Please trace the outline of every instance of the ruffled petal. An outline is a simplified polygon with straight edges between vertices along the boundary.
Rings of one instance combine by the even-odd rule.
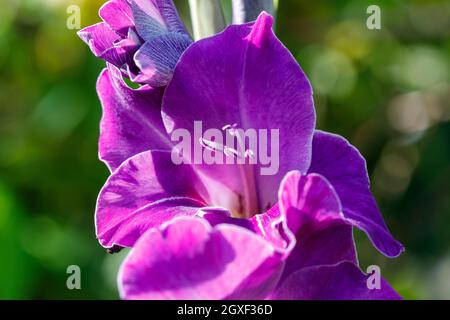
[[[277,282],[282,266],[271,245],[258,236],[243,228],[230,225],[223,224],[213,228],[203,220],[198,218],[180,218],[174,220],[159,230],[151,230],[142,236],[122,265],[119,275],[120,296],[125,299],[190,299],[258,299],[263,298],[269,294]]]
[[[323,176],[330,182],[337,193],[342,205],[343,213],[346,219],[354,225],[366,232],[374,245],[379,251],[389,257],[395,257],[399,255],[404,251],[404,247],[392,237],[384,221],[375,201],[370,191],[370,184],[367,172],[365,160],[358,151],[343,138],[337,135],[316,131],[313,142],[313,152],[311,164],[309,172],[317,173]]]
[[[172,0],[130,0],[136,27],[138,34],[146,41],[151,41],[156,37],[168,32],[173,32],[182,34],[189,37],[184,25],[179,16]]]
[[[165,86],[171,78],[173,70],[180,56],[192,41],[179,17],[172,0],[112,0],[105,3],[99,10],[99,14],[104,21],[86,28],[78,32],[79,37],[89,45],[94,55],[116,66],[129,78],[136,83],[149,84],[155,87]]]
[[[96,234],[102,246],[110,248],[115,245],[126,247],[132,246],[139,237],[147,230],[158,226],[178,216],[183,215],[191,216],[196,214],[199,208],[204,206],[202,194],[206,193],[205,189],[189,166],[183,165],[175,165],[171,160],[170,152],[156,151],[148,151],[136,155],[122,164],[109,178],[99,194],[96,211]]]
[[[290,171],[284,178],[280,185],[279,194],[279,200],[280,210],[286,217],[288,227],[293,233],[305,238],[314,233],[334,225],[348,223],[342,213],[341,205],[336,193],[328,181],[320,175],[316,174],[311,174],[305,175],[297,171]]]
[[[121,72],[115,67],[110,65],[103,71],[98,80],[97,85],[97,91],[101,101],[103,110],[103,115],[100,126],[99,153],[100,159],[105,162],[113,172],[124,161],[138,153],[149,150],[171,150],[172,145],[163,125],[161,117],[161,102],[163,93],[163,89],[156,89],[146,86],[136,89],[132,89],[124,82]]]
[[[348,262],[343,262],[335,265],[319,266],[302,269],[294,273],[284,281],[280,287],[275,291],[271,298],[273,299],[294,300],[396,300],[401,298],[384,279],[381,279],[381,285],[379,289],[375,288],[369,290],[368,281],[368,275],[364,274],[354,263]]]
[[[317,174],[304,175],[297,171],[287,173],[280,186],[279,197],[280,214],[284,215],[288,229],[295,235],[296,245],[290,254],[286,262],[286,267],[283,274],[283,279],[300,268],[325,264],[334,264],[346,260],[357,263],[351,225],[343,216],[340,202],[332,186],[321,176]]]
[[[352,226],[347,225],[336,225],[314,233],[305,238],[297,237],[297,243],[286,260],[286,265],[281,279],[285,279],[293,273],[303,268],[324,265],[333,265],[345,261],[349,261],[358,264],[355,245],[353,238]]]

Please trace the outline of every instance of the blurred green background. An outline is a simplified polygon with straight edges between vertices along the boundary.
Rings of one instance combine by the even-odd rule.
[[[391,231],[406,246],[407,252],[395,260],[386,259],[374,250],[364,234],[356,235],[362,269],[371,264],[381,265],[383,274],[404,297],[410,299],[450,299],[450,1],[370,1],[356,0],[314,1],[280,0],[276,33],[298,60],[313,83],[319,128],[341,134],[355,144],[367,159],[373,190]],[[93,56],[88,49],[66,25],[68,5],[80,5],[82,27],[98,21],[97,12],[104,0],[1,0],[0,16],[0,299],[54,298],[71,299],[117,298],[116,277],[118,267],[126,252],[114,255],[106,254],[94,237],[94,208],[97,194],[108,174],[106,167],[97,159],[98,125],[101,111],[95,88],[96,78],[105,64]],[[368,30],[366,9],[371,3],[381,6],[382,30]],[[73,264],[81,266],[81,290],[68,290],[66,268]],[[190,26],[186,0],[176,2],[185,21]]]

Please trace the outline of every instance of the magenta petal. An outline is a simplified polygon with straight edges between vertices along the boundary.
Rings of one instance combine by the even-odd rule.
[[[287,227],[285,216],[280,213],[279,206],[276,205],[264,213],[256,215],[249,219],[233,218],[227,210],[218,208],[202,208],[199,214],[212,225],[226,224],[238,226],[247,229],[263,238],[270,243],[273,247],[284,258],[288,257],[295,245],[295,238],[294,236]]]
[[[279,198],[280,211],[286,215],[287,224],[291,232],[305,238],[314,233],[334,225],[348,223],[343,216],[340,201],[330,183],[320,175],[316,174],[312,174],[304,175],[297,171],[292,171],[287,174],[280,185]]]
[[[201,194],[206,192],[189,166],[183,165],[174,165],[171,160],[170,152],[156,151],[148,151],[137,155],[127,160],[110,176],[98,197],[96,213],[96,233],[101,244],[106,247],[110,247],[114,245],[125,246],[132,246],[137,239],[149,228],[157,227],[177,216],[184,215],[191,216],[196,214],[199,208],[205,205]]]
[[[179,17],[172,0],[132,0],[131,5],[137,33],[145,42],[136,53],[134,57],[134,61],[140,72],[130,75],[132,81],[139,83],[145,83],[155,87],[165,86],[170,80],[172,76],[173,70],[181,55],[192,42],[192,40]]]
[[[89,46],[94,55],[114,65],[122,70],[125,70],[130,67],[136,68],[133,61],[133,56],[138,48],[139,42],[140,41],[130,28],[126,37],[122,37],[111,29],[106,23],[102,22],[82,29],[77,34]]]
[[[343,261],[350,261],[357,263],[356,251],[353,239],[352,227],[348,225],[337,225],[317,232],[304,239],[298,239],[298,244],[291,254],[288,261],[294,267],[298,269],[318,265],[331,265]]]
[[[101,232],[98,232],[98,237],[100,241],[107,241],[103,245],[109,248],[117,245],[123,247],[132,247],[134,244],[146,231],[159,226],[176,217],[189,216],[195,216],[203,203],[197,200],[186,198],[180,198],[174,197],[152,202],[147,205],[126,214],[121,210],[110,212],[107,214],[114,214],[118,212],[120,216],[117,220],[122,219],[118,222],[108,221],[107,225],[102,224]],[[96,225],[100,226],[100,222]]]
[[[259,14],[263,11],[265,11],[271,14],[274,12],[274,0],[232,0],[232,18],[233,24],[240,24],[256,20]]]
[[[396,257],[404,251],[404,247],[397,241],[392,236],[383,220],[376,203],[370,191],[370,184],[367,172],[365,160],[358,151],[343,138],[339,136],[319,131],[316,131],[314,136],[313,145],[313,152],[311,164],[309,171],[323,175],[333,186],[337,193],[342,204],[344,216],[354,225],[365,231],[368,235],[375,247],[388,257]]]
[[[350,223],[343,218],[340,202],[334,190],[325,178],[317,174],[302,175],[298,172],[290,172],[286,176],[280,186],[279,197],[280,214],[285,216],[287,226],[291,232],[295,234],[296,244],[286,261],[286,266],[282,278],[284,279],[301,268],[319,265],[325,265],[335,264],[345,260],[357,263],[355,247]]]
[[[322,265],[333,265],[345,261],[349,261],[358,264],[355,245],[353,238],[352,226],[347,225],[336,225],[314,233],[305,238],[297,237],[297,244],[291,252],[289,256],[286,260],[285,268],[281,279],[285,279],[295,272],[303,268]]]
[[[131,8],[127,0],[112,0],[107,2],[100,8],[99,13],[100,17],[115,31],[122,36],[125,37],[128,35],[128,29],[134,26],[134,23]]]
[[[381,279],[381,289],[369,289],[367,283],[368,276],[363,273],[354,263],[348,262],[343,262],[335,265],[319,266],[302,269],[294,273],[285,280],[272,296],[273,299],[294,300],[395,300],[401,298],[390,286],[386,281]]]
[[[279,129],[280,158],[278,171],[273,175],[262,175],[260,170],[262,166],[212,165],[202,167],[206,175],[216,181],[221,181],[230,189],[239,194],[244,202],[249,198],[258,203],[248,213],[262,212],[276,203],[278,186],[284,174],[294,168],[306,173],[310,163],[311,144],[315,120],[311,86],[303,71],[290,53],[276,37],[271,29],[273,18],[263,12],[253,26],[247,25],[231,26],[218,35],[194,43],[185,51],[176,67],[172,81],[168,85],[163,101],[163,119],[169,133],[178,128],[184,128],[193,133],[194,121],[202,121],[204,131],[211,128],[220,129],[227,125],[235,125],[242,129]],[[268,144],[274,143],[269,136]],[[194,143],[199,144],[195,139]]]
[[[272,290],[278,279],[282,265],[279,261],[271,246],[260,237],[242,228],[229,225],[220,225],[213,228],[202,219],[194,218],[181,218],[173,221],[159,230],[150,230],[141,237],[122,265],[119,275],[120,294],[123,299],[228,299],[256,299],[265,297]]]
[[[103,108],[103,116],[101,122],[99,145],[99,155],[101,160],[105,162],[112,171],[116,169],[121,163],[130,157],[141,152],[152,149],[165,150],[171,150],[172,145],[162,123],[160,109],[163,92],[163,89],[156,89],[146,86],[136,89],[130,89],[123,80],[121,73],[118,69],[110,65],[100,76],[97,83],[97,89]]]

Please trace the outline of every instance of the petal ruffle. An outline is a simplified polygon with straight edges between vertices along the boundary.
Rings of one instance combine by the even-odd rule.
[[[317,173],[323,176],[330,182],[337,193],[342,205],[343,213],[346,219],[359,228],[365,231],[368,235],[375,247],[388,257],[396,257],[404,251],[404,247],[397,241],[392,236],[383,220],[376,203],[370,191],[370,184],[364,159],[356,148],[351,145],[343,138],[337,135],[316,131],[313,140],[313,152],[311,164],[309,172]]]
[[[282,266],[271,245],[258,236],[243,228],[224,224],[212,227],[202,219],[194,218],[180,218],[174,220],[159,230],[151,230],[143,235],[124,262],[119,273],[120,296],[125,299],[206,299],[210,300],[221,299],[256,299],[265,297],[274,287],[279,277]]]
[[[232,0],[233,18],[232,16],[233,24],[240,24],[253,21],[257,19],[258,15],[263,11],[267,12],[272,15],[274,11],[274,0]]]
[[[286,279],[276,291],[271,298],[275,299],[292,300],[396,300],[401,298],[390,286],[386,281],[381,279],[381,289],[369,289],[367,284],[368,276],[363,273],[354,263],[348,262],[343,262],[335,265],[318,266],[302,269],[294,273]]]
[[[194,173],[188,165],[174,165],[171,159],[170,152],[158,151],[148,151],[136,155],[125,162],[110,176],[98,197],[96,212],[96,232],[101,245],[108,248],[116,245],[129,248],[149,228],[157,227],[171,219],[177,216],[184,215],[191,216],[196,214],[199,208],[205,205],[201,194],[206,192]]]
[[[213,226],[221,224],[226,224],[238,226],[246,229],[260,236],[270,243],[275,250],[284,258],[288,256],[296,244],[294,236],[287,227],[285,216],[280,213],[279,206],[276,205],[264,213],[256,215],[249,219],[235,218],[231,216],[230,212],[225,209],[219,208],[210,208],[204,207],[199,212],[199,216],[201,216]]]
[[[163,93],[162,89],[152,88],[145,86],[138,89],[132,89],[125,83],[119,70],[113,66],[109,65],[102,73],[99,78],[97,84],[97,91],[101,101],[103,110],[103,116],[101,122],[99,145],[99,153],[100,159],[106,163],[112,172],[124,161],[134,155],[147,150],[170,150],[172,145],[163,125],[161,117],[161,102]]]
[[[149,84],[155,87],[165,86],[170,79],[175,65],[180,56],[192,41],[182,22],[179,17],[172,0],[112,0],[107,2],[100,8],[99,13],[104,22],[90,26],[78,32],[79,37],[90,47],[94,55],[112,64],[121,70],[130,80],[143,84]]]
[[[151,41],[156,37],[168,32],[173,32],[182,34],[189,37],[189,35],[185,28],[185,27],[178,14],[175,6],[172,0],[131,0],[131,6],[136,27],[138,34],[146,41]]]
[[[266,129],[268,133],[267,146],[276,145],[276,140],[270,137],[271,129],[279,131],[279,165],[272,175],[261,174],[262,165],[209,165],[199,167],[210,179],[222,182],[228,189],[237,193],[242,203],[234,210],[245,209],[247,216],[262,212],[276,204],[278,186],[285,173],[294,168],[305,172],[310,165],[311,144],[315,121],[315,116],[310,83],[294,58],[276,37],[271,29],[273,18],[263,12],[253,26],[247,25],[231,26],[219,35],[199,41],[191,45],[182,56],[175,70],[173,78],[167,87],[163,102],[163,119],[169,133],[178,128],[194,133],[194,121],[202,121],[203,129],[219,129],[236,124],[239,129]],[[213,204],[230,208],[222,203]],[[245,205],[256,201],[256,205]],[[200,141],[194,140],[194,144],[198,145]]]

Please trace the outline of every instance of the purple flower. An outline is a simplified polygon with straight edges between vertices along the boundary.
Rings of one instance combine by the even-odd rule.
[[[104,4],[98,12],[104,21],[86,28],[78,32],[81,39],[88,44],[94,54],[119,68],[128,78],[137,83],[148,84],[156,87],[166,85],[172,75],[173,69],[180,56],[192,42],[190,37],[179,17],[172,0],[111,0]]]
[[[104,111],[99,146],[100,157],[113,172],[99,195],[96,213],[96,230],[99,241],[105,247],[134,247],[120,270],[119,281],[121,297],[128,299],[256,299],[261,298],[284,299],[398,299],[398,294],[383,280],[381,289],[368,290],[365,274],[358,267],[351,227],[356,227],[364,231],[378,250],[388,257],[397,257],[405,249],[389,233],[370,191],[365,161],[358,151],[340,136],[315,130],[315,114],[310,83],[293,57],[271,31],[273,18],[263,12],[254,24],[229,26],[222,34],[191,44],[181,57],[165,91],[147,86],[134,90],[125,85],[119,69],[111,65],[100,76],[97,87]],[[179,128],[193,133],[194,122],[201,120],[205,129],[237,124],[242,129],[278,129],[280,151],[279,172],[270,176],[260,175],[259,164],[174,164],[171,160],[172,142],[169,135]]]

